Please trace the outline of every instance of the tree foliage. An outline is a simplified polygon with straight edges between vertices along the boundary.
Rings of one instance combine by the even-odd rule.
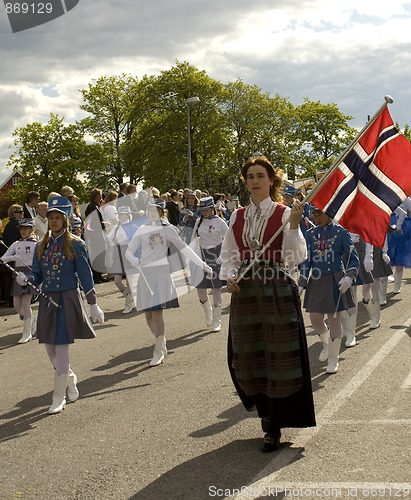
[[[84,131],[79,124],[64,125],[63,117],[59,119],[58,115],[51,114],[48,123],[44,124],[37,122],[16,129],[13,134],[15,138],[14,143],[16,151],[11,155],[8,165],[20,171],[23,177],[11,194],[13,201],[23,202],[27,192],[33,190],[39,191],[43,199],[52,191],[59,192],[64,185],[70,184],[82,199],[85,194],[84,178],[82,176],[86,170],[86,165],[99,162],[99,151],[97,145],[88,145],[84,138]]]

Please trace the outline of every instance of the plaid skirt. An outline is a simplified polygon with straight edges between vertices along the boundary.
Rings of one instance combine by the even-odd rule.
[[[267,266],[255,265],[240,283],[240,292],[232,294],[230,313],[230,326],[228,348],[229,369],[236,389],[246,409],[251,410],[255,404],[260,417],[269,416],[273,424],[278,427],[306,427],[315,425],[315,418],[306,338],[297,286],[291,276],[278,266]]]

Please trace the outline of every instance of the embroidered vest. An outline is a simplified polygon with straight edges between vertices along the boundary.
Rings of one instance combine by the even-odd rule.
[[[237,209],[236,219],[233,225],[233,233],[241,255],[241,260],[253,257],[253,253],[249,247],[249,238],[248,234],[249,225],[245,218],[246,211],[248,207]],[[266,244],[282,224],[282,217],[284,212],[287,207],[281,204],[278,204],[273,207],[274,211],[262,228],[263,237],[261,242],[261,238],[259,239],[260,243],[260,250]],[[274,260],[278,262],[282,262],[281,253],[283,235],[282,231],[265,251],[260,258]],[[244,230],[245,226],[247,226],[245,232]]]

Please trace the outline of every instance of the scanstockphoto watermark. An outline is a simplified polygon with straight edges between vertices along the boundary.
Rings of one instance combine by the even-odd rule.
[[[46,0],[42,1],[32,0],[4,0],[5,9],[10,23],[11,28],[13,33],[20,32],[43,24],[53,20],[65,14],[76,6],[80,0]]]
[[[341,488],[308,488],[298,487],[272,486],[262,487],[243,486],[240,488],[226,489],[228,488],[220,488],[213,485],[208,488],[208,493],[211,498],[222,498],[233,497],[235,496],[240,499],[255,498],[265,498],[274,497],[284,498],[288,497],[293,498],[339,498],[343,497]]]

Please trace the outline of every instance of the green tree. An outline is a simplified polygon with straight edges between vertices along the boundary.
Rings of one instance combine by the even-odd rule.
[[[302,176],[309,176],[314,175],[317,170],[321,170],[329,168],[335,159],[353,139],[358,132],[353,128],[348,125],[347,121],[352,119],[353,117],[340,112],[336,104],[322,104],[318,101],[314,102],[305,98],[304,103],[296,108],[297,115],[300,122],[296,130],[296,136],[301,143],[300,169]]]
[[[89,84],[88,89],[80,90],[84,103],[79,107],[92,115],[82,120],[82,125],[100,146],[105,155],[105,161],[104,170],[88,168],[88,175],[99,183],[109,186],[115,183],[122,184],[124,176],[131,176],[135,180],[141,177],[132,158],[128,154],[128,142],[132,139],[135,129],[135,123],[129,112],[134,108],[139,98],[139,84],[138,79],[130,75],[123,74],[118,76],[103,76]]]
[[[13,201],[23,202],[27,192],[33,190],[39,191],[43,200],[51,190],[59,192],[62,186],[68,184],[72,186],[82,200],[85,195],[84,175],[87,164],[100,163],[100,155],[96,146],[87,144],[84,138],[84,131],[79,123],[75,124],[63,125],[64,117],[60,118],[56,115],[51,114],[48,123],[44,124],[37,122],[18,128],[13,132],[15,151],[9,159],[8,165],[21,171],[23,177],[11,194]]]
[[[226,150],[229,145],[229,135],[220,106],[223,97],[222,93],[223,87],[221,83],[209,77],[205,71],[201,71],[186,62],[176,62],[175,66],[157,76],[145,77],[140,83],[141,97],[130,115],[138,125],[128,154],[142,159],[145,185],[154,185],[163,191],[173,187],[188,186],[188,121],[186,100],[191,97],[199,97],[199,104],[190,106],[190,129],[193,187],[199,186],[211,190],[215,189],[218,184],[216,178],[224,169]]]

